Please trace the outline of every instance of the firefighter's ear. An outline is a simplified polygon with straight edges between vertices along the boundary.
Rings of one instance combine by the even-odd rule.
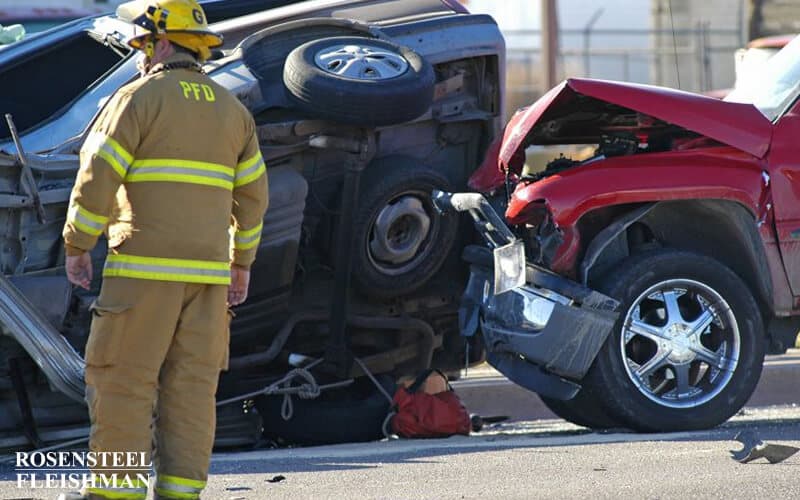
[[[154,49],[154,54],[153,59],[158,62],[161,62],[173,54],[174,50],[171,43],[168,39],[164,38],[158,38],[155,44]]]

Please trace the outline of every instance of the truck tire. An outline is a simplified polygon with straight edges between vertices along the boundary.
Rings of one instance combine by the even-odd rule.
[[[398,161],[387,159],[378,165],[373,165],[364,173],[357,215],[352,226],[355,240],[353,278],[355,286],[365,295],[386,298],[401,296],[417,290],[428,282],[439,270],[451,252],[458,232],[458,221],[454,215],[438,213],[432,203],[431,192],[435,190],[447,190],[451,186],[445,176],[431,167],[410,160]]]
[[[603,430],[625,426],[610,416],[605,412],[599,399],[590,393],[586,389],[582,389],[573,399],[565,401],[538,395],[547,408],[559,417],[576,425],[597,430]]]
[[[737,412],[747,401],[756,387],[763,364],[765,336],[760,310],[747,286],[733,271],[710,257],[678,250],[665,249],[640,254],[625,260],[604,279],[599,289],[621,301],[621,315],[584,381],[584,386],[600,398],[606,411],[634,430],[649,432],[668,432],[709,428],[721,424]]]
[[[305,43],[292,51],[286,59],[283,76],[285,86],[300,109],[316,117],[344,123],[365,126],[382,126],[406,122],[415,119],[427,111],[432,103],[435,80],[435,75],[432,66],[419,55],[409,49],[387,41],[364,37],[331,37]]]

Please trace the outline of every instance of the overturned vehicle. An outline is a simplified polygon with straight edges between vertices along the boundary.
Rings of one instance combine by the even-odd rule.
[[[338,409],[355,407],[374,396],[363,376],[367,370],[383,381],[431,366],[450,371],[482,359],[480,350],[468,351],[458,332],[458,306],[467,276],[458,256],[472,228],[436,211],[430,192],[462,190],[493,136],[502,129],[504,41],[492,18],[471,14],[451,0],[313,0],[295,2],[213,24],[227,42],[205,65],[205,72],[237,96],[254,115],[269,176],[270,200],[247,303],[237,308],[232,324],[229,369],[220,380],[218,401],[234,401],[219,407],[217,445],[246,445],[260,440],[265,418],[278,418],[283,399],[254,396],[294,368],[319,359],[312,389],[328,385],[336,387],[319,398],[313,412],[299,411],[304,401],[294,402],[297,418],[313,415],[329,427]],[[0,127],[0,215],[4,229],[0,296],[0,449],[15,449],[84,440],[89,432],[84,399],[82,356],[89,330],[89,307],[99,291],[101,277],[97,276],[89,291],[71,288],[64,277],[62,232],[71,188],[78,168],[78,151],[95,116],[114,90],[137,77],[136,63],[123,41],[132,27],[110,15],[76,21],[0,50],[0,109],[12,117]],[[315,424],[304,420],[294,441],[316,441],[301,436]],[[96,270],[106,255],[102,243],[92,254]],[[380,399],[375,411],[386,413],[388,403]],[[235,13],[235,1],[219,2]],[[347,426],[357,427],[351,414]]]
[[[798,163],[795,143],[800,124],[800,37],[767,62],[758,85],[732,93],[724,101],[659,87],[583,79],[569,79],[514,116],[469,184],[478,193],[437,193],[437,205],[446,212],[468,212],[487,245],[469,247],[464,254],[472,269],[460,317],[463,335],[483,340],[491,363],[517,383],[537,392],[555,413],[575,423],[595,428],[626,427],[642,431],[671,431],[706,428],[722,423],[747,403],[759,379],[765,353],[782,353],[794,345],[799,328],[800,265],[798,259]],[[540,168],[526,164],[526,154],[540,145],[580,145],[589,152],[581,158],[556,157]]]

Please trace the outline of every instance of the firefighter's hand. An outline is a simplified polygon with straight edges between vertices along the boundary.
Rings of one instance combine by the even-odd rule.
[[[66,271],[68,279],[71,283],[89,291],[92,278],[92,263],[90,254],[87,251],[77,256],[66,256]]]
[[[244,303],[247,298],[250,276],[250,270],[236,265],[231,265],[231,284],[228,291],[228,303],[229,307],[236,306]]]

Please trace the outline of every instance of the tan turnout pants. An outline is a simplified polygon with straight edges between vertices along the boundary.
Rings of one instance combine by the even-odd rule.
[[[226,303],[228,286],[182,283],[122,278],[105,278],[99,298],[92,307],[93,319],[86,350],[86,394],[91,420],[90,450],[97,452],[144,452],[148,463],[154,440],[156,453],[152,456],[157,475],[156,490],[160,498],[197,498],[206,482],[215,429],[215,396],[220,369],[227,369],[229,335]],[[115,492],[93,487],[90,492],[96,495],[112,497]]]

